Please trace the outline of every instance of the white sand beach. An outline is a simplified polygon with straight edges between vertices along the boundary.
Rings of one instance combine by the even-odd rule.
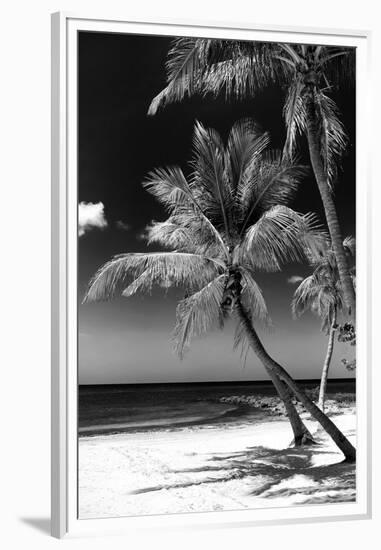
[[[318,445],[296,449],[288,447],[292,437],[288,421],[283,418],[252,425],[196,426],[168,432],[133,433],[79,438],[79,518],[93,518],[172,513],[229,510],[352,501],[355,500],[355,465],[342,463],[343,456],[330,439],[318,429],[318,423],[306,420],[306,424],[316,437]],[[352,410],[331,417],[352,443],[355,443],[356,418]]]

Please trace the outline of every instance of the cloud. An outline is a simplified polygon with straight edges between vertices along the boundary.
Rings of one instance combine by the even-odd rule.
[[[86,232],[94,228],[102,229],[108,226],[108,224],[104,214],[104,206],[102,202],[94,203],[88,202],[81,202],[79,205],[78,228],[79,236],[83,236]]]
[[[142,241],[147,241],[149,236],[149,230],[151,229],[152,225],[150,224],[148,224],[143,230],[136,235],[137,240]]]
[[[293,275],[287,279],[287,282],[290,284],[295,284],[301,282],[303,279],[303,277],[298,275]]]
[[[118,220],[116,223],[116,227],[121,230],[123,231],[127,231],[129,230],[131,226],[130,225],[126,223],[121,220]]]

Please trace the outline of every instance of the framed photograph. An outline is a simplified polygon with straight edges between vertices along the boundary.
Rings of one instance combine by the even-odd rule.
[[[327,29],[255,27],[244,24],[172,21],[132,21],[57,13],[52,16],[52,249],[53,264],[52,359],[52,535],[57,536],[125,532],[132,528],[266,524],[370,517],[370,297],[368,139],[369,33]]]

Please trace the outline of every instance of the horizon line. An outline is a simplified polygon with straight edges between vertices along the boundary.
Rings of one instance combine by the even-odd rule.
[[[233,384],[240,385],[259,384],[263,385],[268,384],[272,384],[271,380],[246,380],[242,381],[238,380],[228,380],[226,381],[215,381],[169,382],[140,382],[128,383],[124,382],[120,383],[95,383],[83,384],[85,383],[78,384],[78,388],[85,387],[119,386],[139,387],[142,386],[166,386],[170,385],[175,386],[194,385],[192,386],[201,385],[224,385]],[[331,382],[355,382],[357,377],[338,377],[336,378],[332,378],[328,380],[328,384]],[[295,382],[300,383],[307,383],[313,382],[320,383],[320,378],[305,378],[301,379],[295,379]]]

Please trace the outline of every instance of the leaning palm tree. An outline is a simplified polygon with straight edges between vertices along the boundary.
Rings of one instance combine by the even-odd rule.
[[[166,287],[182,286],[188,294],[178,305],[174,341],[176,351],[181,358],[189,347],[192,338],[216,326],[222,327],[227,316],[235,315],[238,322],[236,341],[241,343],[243,334],[266,370],[284,401],[294,430],[300,438],[308,434],[288,396],[285,383],[335,441],[348,460],[355,460],[355,449],[339,430],[305,394],[284,369],[269,356],[254,329],[253,320],[267,320],[266,304],[254,277],[257,270],[279,271],[282,262],[300,259],[307,245],[322,237],[313,215],[301,215],[285,206],[305,170],[281,159],[280,153],[265,152],[269,141],[267,134],[260,134],[251,121],[243,121],[233,126],[226,145],[216,131],[196,124],[194,136],[194,156],[191,164],[192,174],[188,179],[179,167],[160,168],[152,172],[144,183],[145,188],[159,200],[168,211],[169,217],[165,222],[153,223],[148,230],[148,243],[161,243],[167,250],[162,252],[132,253],[117,256],[100,268],[90,283],[85,301],[109,299],[119,291],[125,296],[130,296],[139,291],[148,291],[156,284]]]
[[[314,269],[312,274],[304,279],[295,291],[292,303],[292,310],[295,317],[297,317],[309,310],[318,315],[322,322],[321,329],[328,337],[328,344],[321,377],[318,401],[318,405],[324,412],[328,375],[334,347],[335,335],[338,328],[337,319],[338,315],[342,310],[344,305],[342,288],[338,272],[335,256],[332,247],[328,242],[325,250],[319,257],[311,256],[311,265]],[[348,236],[343,242],[344,249],[349,257],[354,257],[354,239]]]
[[[347,144],[347,138],[335,103],[329,95],[332,89],[346,82],[351,83],[354,70],[354,49],[334,46],[249,42],[193,38],[181,38],[174,41],[167,60],[167,85],[152,101],[148,113],[152,115],[161,107],[171,102],[182,100],[186,95],[211,93],[217,95],[222,91],[229,97],[240,98],[254,95],[271,84],[278,84],[286,89],[286,97],[283,111],[287,130],[285,154],[292,155],[295,149],[297,137],[306,135],[313,170],[323,204],[328,227],[348,312],[355,317],[355,294],[342,244],[342,239],[339,222],[333,197],[333,188],[337,175],[338,164]]]

